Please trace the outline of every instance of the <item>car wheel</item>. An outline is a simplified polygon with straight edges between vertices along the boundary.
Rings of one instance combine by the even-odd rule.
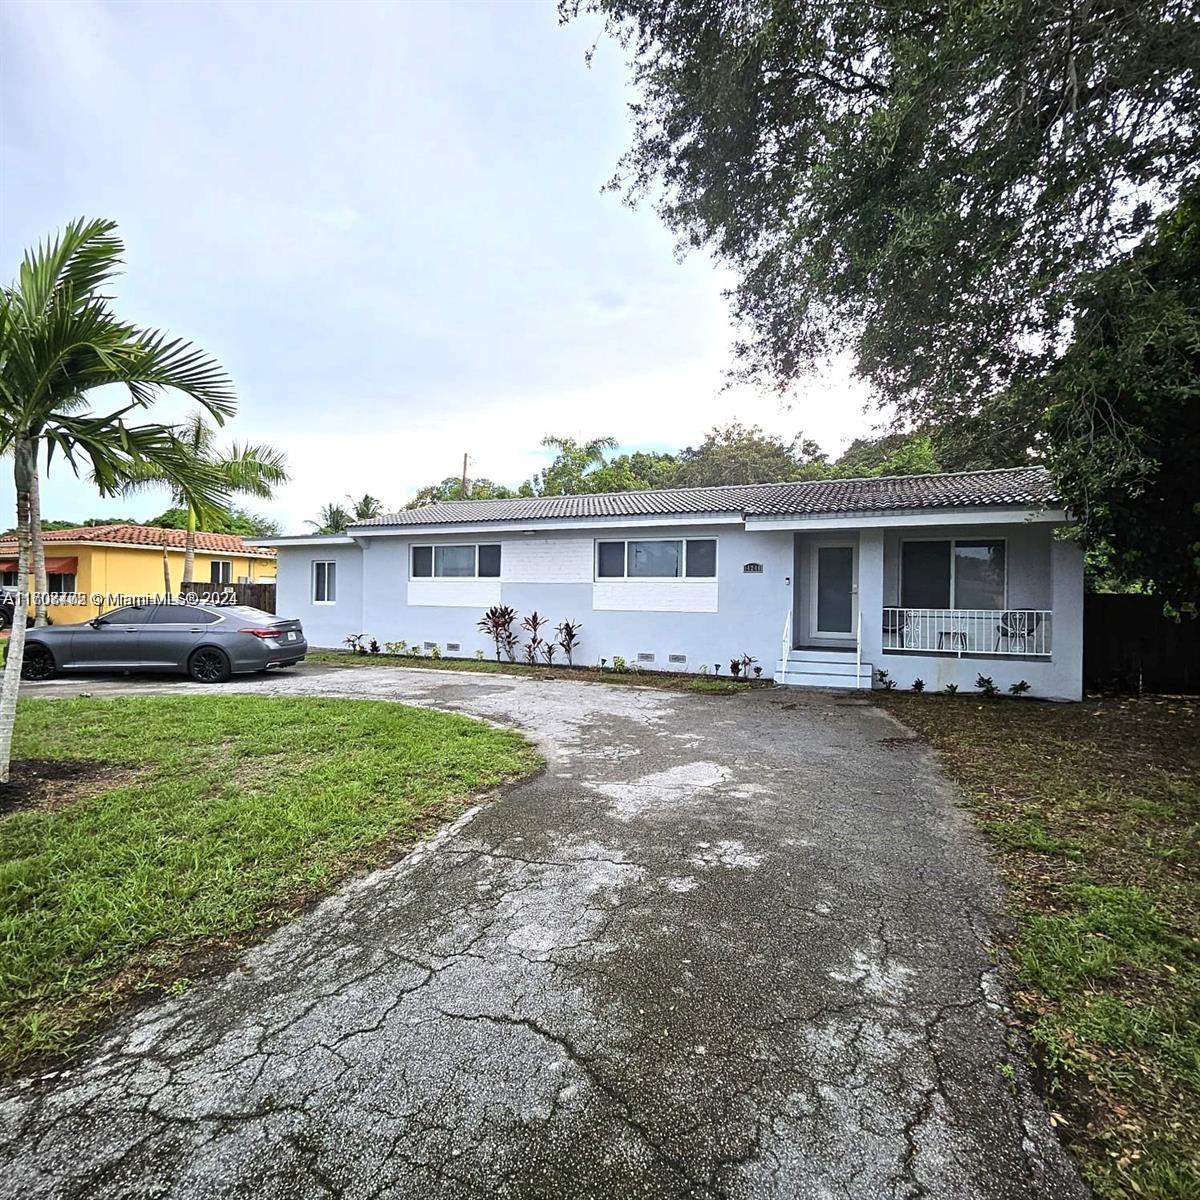
[[[35,643],[26,646],[22,666],[21,677],[28,681],[44,681],[53,677],[56,670],[56,665],[52,654],[45,646]]]
[[[221,650],[210,647],[198,649],[189,659],[188,668],[190,677],[197,682],[206,683],[218,683],[228,680],[232,674],[228,658]]]

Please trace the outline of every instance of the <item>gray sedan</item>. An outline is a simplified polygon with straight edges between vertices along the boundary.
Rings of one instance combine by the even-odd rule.
[[[131,605],[110,611],[86,623],[31,629],[27,635],[22,677],[34,681],[49,679],[57,672],[153,671],[186,673],[199,682],[222,682],[231,676],[293,665],[303,659],[308,648],[299,620],[283,619],[250,607],[149,603]]]

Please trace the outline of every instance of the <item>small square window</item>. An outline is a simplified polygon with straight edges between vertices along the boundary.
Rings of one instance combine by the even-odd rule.
[[[692,539],[686,543],[686,576],[698,578],[713,578],[716,574],[716,539]]]
[[[433,569],[433,548],[429,546],[413,546],[412,551],[412,578],[427,578],[432,577]]]
[[[478,546],[478,577],[499,578],[501,574],[501,546],[499,544]]]

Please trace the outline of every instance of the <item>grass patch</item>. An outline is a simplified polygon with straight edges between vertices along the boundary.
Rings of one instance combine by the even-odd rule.
[[[556,679],[647,687],[705,694],[729,694],[772,685],[771,679],[746,679],[665,671],[631,669],[620,672],[592,666],[534,665],[523,663],[497,663],[492,659],[434,658],[428,656],[377,654],[358,655],[347,650],[309,650],[305,662],[342,667],[367,667],[378,666],[407,667],[490,674],[523,675],[543,679]]]
[[[1089,1184],[1102,1200],[1134,1196],[1166,1200],[1200,1193],[1200,705],[1186,698],[1096,699],[1075,706],[877,692],[876,700],[931,743],[992,841],[1016,926],[1009,946],[1016,974],[1015,1005],[1028,1031],[1051,1106]]]
[[[375,701],[205,696],[21,701],[15,733],[14,759],[88,763],[89,779],[71,802],[15,810],[0,821],[0,1071],[9,1072],[33,1058],[69,1050],[117,1001],[179,979],[183,964],[197,955],[237,946],[298,911],[355,870],[389,860],[418,837],[466,806],[472,796],[535,770],[541,760],[522,736],[460,716]]]

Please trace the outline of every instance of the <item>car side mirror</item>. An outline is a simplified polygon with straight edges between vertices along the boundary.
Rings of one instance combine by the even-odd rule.
[[[99,629],[108,623],[102,617],[97,617],[92,619],[89,623],[94,629]]]

